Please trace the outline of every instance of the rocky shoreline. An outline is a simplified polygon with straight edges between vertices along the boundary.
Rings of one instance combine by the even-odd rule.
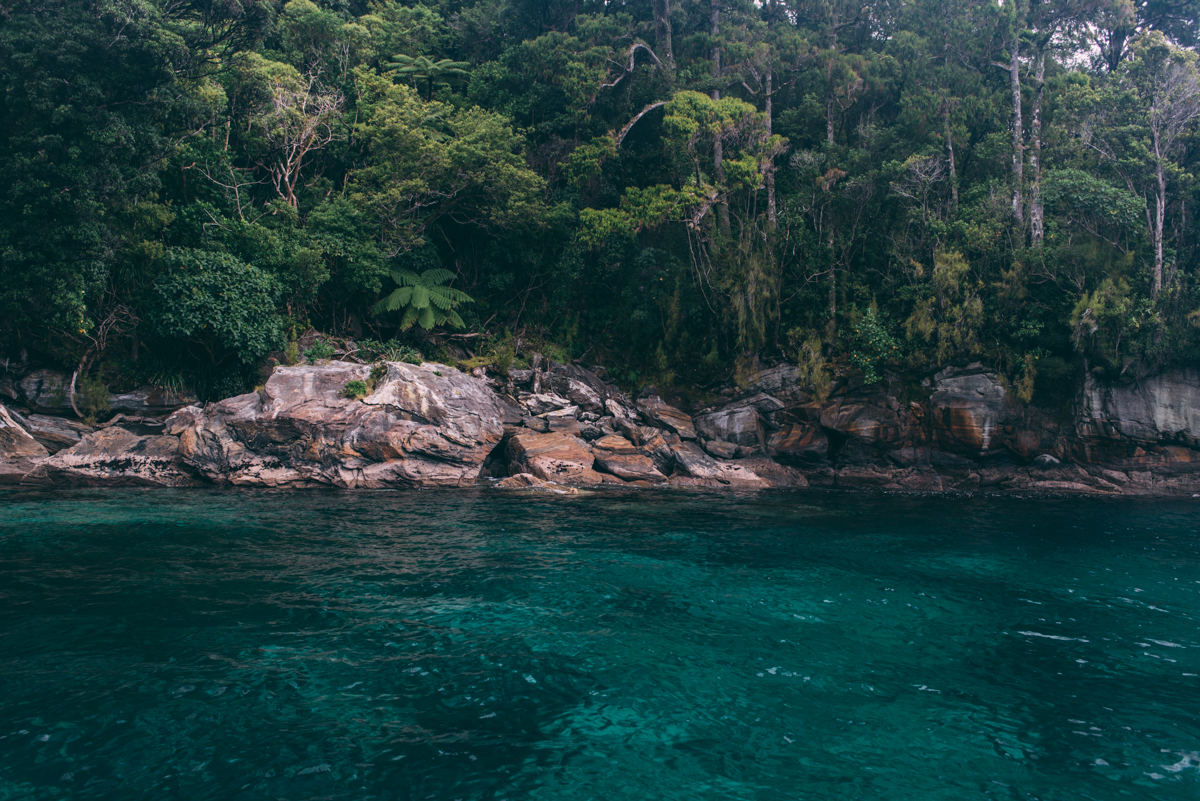
[[[531,368],[490,376],[480,368],[471,375],[442,364],[332,362],[275,368],[260,391],[201,406],[153,389],[116,398],[114,418],[93,428],[65,415],[60,376],[44,369],[0,384],[0,482],[25,486],[220,486],[370,489],[486,486],[566,492],[602,487],[672,487],[749,490],[777,487],[817,487],[926,492],[990,492],[1191,497],[1200,492],[1200,374],[1190,370],[1164,374],[1132,387],[1105,387],[1091,381],[1080,387],[1074,409],[1066,415],[1013,403],[999,378],[980,363],[948,368],[928,377],[914,398],[895,379],[868,386],[852,377],[838,381],[823,400],[799,383],[799,369],[786,365],[760,372],[742,390],[724,390],[718,402],[684,411],[651,388],[635,399],[604,379],[603,369],[553,363],[534,356]],[[369,391],[360,397],[345,397],[345,386],[361,380]]]

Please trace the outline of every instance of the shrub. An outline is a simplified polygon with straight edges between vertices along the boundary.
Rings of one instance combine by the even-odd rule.
[[[308,362],[314,364],[320,361],[329,359],[334,355],[335,349],[328,341],[321,339],[317,339],[308,350],[306,350],[304,355]]]
[[[345,384],[341,393],[344,397],[356,400],[364,397],[369,393],[367,384],[363,381],[359,380],[351,380]]]

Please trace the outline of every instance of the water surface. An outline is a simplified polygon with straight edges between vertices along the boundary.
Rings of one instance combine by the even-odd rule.
[[[472,492],[342,493],[112,490],[0,494],[0,799],[822,799],[1197,799],[1200,789],[1200,502],[928,498],[776,491],[756,494],[625,493],[556,497]]]

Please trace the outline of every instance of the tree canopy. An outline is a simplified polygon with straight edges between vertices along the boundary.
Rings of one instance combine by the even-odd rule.
[[[1124,381],[1200,359],[1200,71],[1194,2],[916,0],[894,5],[822,0],[240,0],[233,2],[45,0],[8,4],[0,31],[0,269],[0,350],[70,367],[81,361],[110,384],[143,381],[167,373],[210,387],[250,386],[262,360],[305,331],[465,353],[515,337],[606,365],[621,381],[675,383],[702,391],[782,360],[799,364],[817,385],[838,369],[915,376],[943,365],[981,358],[998,368],[1025,399],[1059,400],[1085,371]]]

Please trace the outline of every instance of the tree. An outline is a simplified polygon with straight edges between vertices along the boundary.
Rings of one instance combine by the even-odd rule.
[[[397,77],[412,79],[416,83],[423,83],[427,86],[426,99],[431,101],[435,87],[442,86],[450,87],[462,85],[468,81],[470,76],[469,63],[447,59],[435,61],[425,56],[413,57],[398,53],[387,67],[394,71]]]
[[[462,328],[466,325],[455,309],[462,304],[474,302],[464,291],[447,286],[456,276],[444,268],[433,268],[420,273],[404,269],[393,270],[388,274],[398,287],[371,308],[373,313],[392,312],[403,309],[399,325],[400,330],[409,330],[415,323],[425,330],[448,324],[456,328]]]

